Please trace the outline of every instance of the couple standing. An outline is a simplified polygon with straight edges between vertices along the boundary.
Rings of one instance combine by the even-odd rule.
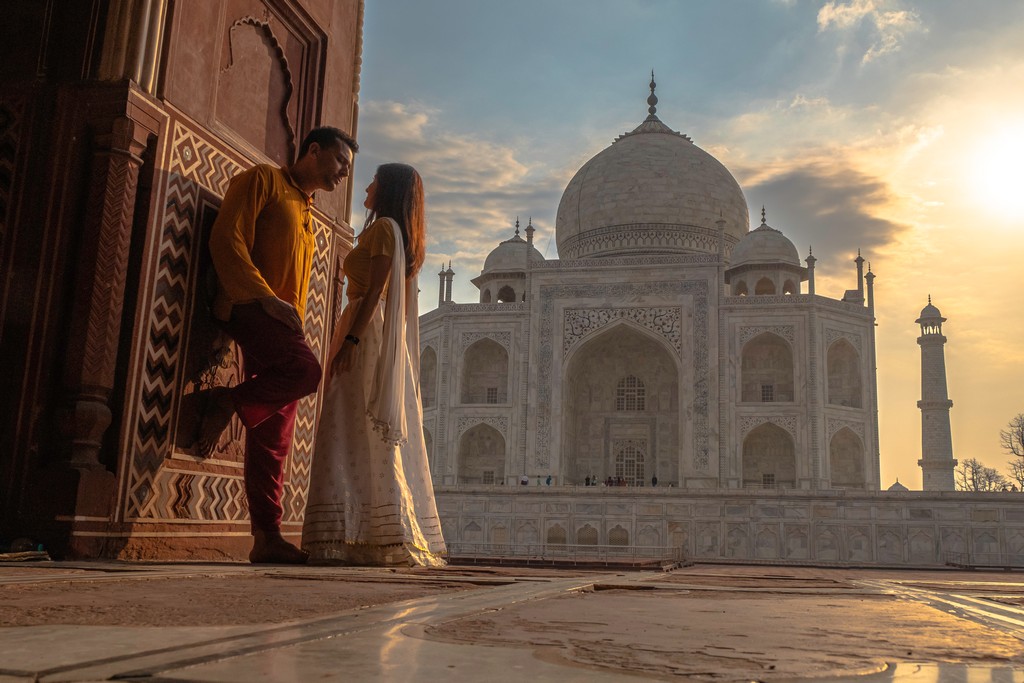
[[[315,245],[311,216],[314,191],[333,191],[350,172],[357,143],[340,129],[325,127],[312,130],[301,144],[296,162],[282,169],[261,164],[232,178],[210,237],[210,251],[219,283],[214,313],[242,350],[245,380],[236,386],[210,389],[196,447],[198,455],[209,456],[235,414],[247,429],[244,475],[253,539],[250,562],[299,564],[308,561],[376,565],[400,564],[441,565],[445,553],[424,444],[418,381],[418,338],[417,275],[425,255],[424,193],[420,176],[405,164],[382,164],[366,192],[367,223],[344,263],[348,301],[330,343],[323,401],[310,477],[310,489],[300,550],[280,535],[284,463],[290,449],[298,400],[316,391],[324,372],[304,337],[302,321]]]

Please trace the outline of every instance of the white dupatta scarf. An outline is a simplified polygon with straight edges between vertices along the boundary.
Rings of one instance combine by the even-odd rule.
[[[388,444],[395,446],[405,444],[409,434],[405,406],[406,380],[415,383],[411,390],[418,393],[418,360],[419,342],[418,319],[418,289],[416,277],[405,278],[406,268],[404,242],[399,225],[393,219],[387,218],[395,236],[395,245],[385,304],[382,340],[367,411],[375,429]],[[406,363],[410,364],[411,372],[407,378]]]

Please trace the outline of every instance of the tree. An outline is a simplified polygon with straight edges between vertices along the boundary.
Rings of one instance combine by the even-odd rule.
[[[1024,458],[1015,458],[1008,463],[1008,465],[1010,470],[1011,480],[1016,482],[1016,488],[1019,490],[1024,490]]]
[[[1014,457],[1007,463],[1012,478],[1017,484],[1017,488],[1024,491],[1024,413],[1019,413],[1010,420],[1006,428],[1000,431],[1000,442],[1003,449]]]
[[[985,491],[997,491],[1006,490],[1009,485],[1009,481],[995,469],[986,466],[973,457],[959,462],[955,470],[955,482],[957,490],[978,492]]]
[[[1024,413],[1019,413],[1010,420],[1006,428],[1000,431],[1000,442],[1003,449],[1008,453],[1019,458],[1024,458]]]

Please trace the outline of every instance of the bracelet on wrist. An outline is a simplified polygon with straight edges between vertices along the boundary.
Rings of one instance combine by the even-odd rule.
[[[344,340],[350,342],[355,345],[359,345],[360,339],[354,335],[348,333],[344,338]]]

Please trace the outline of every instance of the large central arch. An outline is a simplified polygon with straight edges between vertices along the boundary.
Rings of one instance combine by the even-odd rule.
[[[566,365],[563,383],[562,478],[567,483],[582,484],[588,475],[600,481],[617,476],[616,459],[625,449],[633,453],[642,453],[642,471],[647,483],[655,474],[662,483],[678,482],[681,435],[679,408],[679,364],[665,343],[647,331],[626,322],[611,325],[582,344],[571,356]],[[641,484],[640,478],[635,478],[630,484]]]

